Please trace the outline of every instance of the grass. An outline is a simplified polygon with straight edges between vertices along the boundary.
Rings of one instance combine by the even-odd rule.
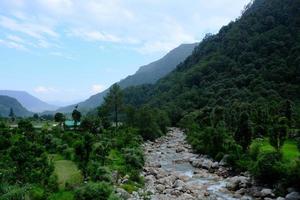
[[[82,173],[81,172],[78,168],[75,163],[69,160],[63,160],[63,159],[60,155],[54,154],[51,155],[53,162],[54,160],[54,165],[55,169],[54,172],[57,176],[58,180],[58,184],[60,189],[64,189],[67,183],[71,185],[76,185],[82,183],[83,179]]]
[[[49,200],[74,200],[74,194],[72,192],[66,191],[60,191],[62,192],[55,193],[51,195],[48,199]]]
[[[282,148],[283,161],[288,163],[289,162],[293,162],[298,158],[300,157],[300,153],[297,147],[297,143],[295,141],[291,140],[286,140]],[[260,151],[265,152],[270,152],[275,151],[274,147],[271,146],[267,138],[262,141],[262,147],[261,145]]]

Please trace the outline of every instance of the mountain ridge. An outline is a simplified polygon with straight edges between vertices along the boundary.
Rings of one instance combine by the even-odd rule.
[[[16,99],[28,110],[33,112],[37,112],[37,113],[50,110],[55,110],[59,107],[58,106],[52,105],[49,104],[32,95],[25,91],[9,90],[0,90],[0,95],[8,96]]]
[[[182,44],[177,47],[173,49],[160,59],[157,60],[146,65],[140,67],[135,74],[126,77],[118,82],[118,83],[122,89],[126,88],[130,86],[134,86],[144,84],[153,84],[161,78],[165,76],[169,73],[176,68],[177,65],[181,63],[184,59],[192,53],[194,49],[199,43],[193,43],[191,44]],[[109,89],[108,89],[100,93],[93,95],[86,100],[77,104],[72,105],[58,109],[57,112],[61,112],[68,113],[72,112],[73,108],[77,105],[79,106],[79,110],[83,111],[87,111],[94,108],[99,106],[102,102],[107,93],[108,93]]]

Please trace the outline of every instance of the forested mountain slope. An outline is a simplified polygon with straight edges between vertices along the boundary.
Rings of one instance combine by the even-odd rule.
[[[129,76],[122,80],[118,83],[122,88],[126,88],[130,86],[134,86],[149,83],[149,84],[154,83],[161,78],[165,76],[169,73],[176,68],[176,66],[187,58],[192,53],[194,49],[197,45],[197,42],[192,44],[183,44],[172,50],[162,58],[156,61],[144,66],[140,67],[138,71],[133,75]],[[80,110],[84,110],[86,111],[90,109],[98,107],[102,103],[104,98],[108,92],[108,89],[102,92],[92,96],[85,101],[78,104]],[[58,111],[63,112],[72,112],[75,105],[70,105],[72,106],[65,107],[58,110]]]
[[[4,117],[8,117],[10,113],[10,109],[12,108],[15,115],[15,116],[22,117],[27,116],[31,116],[32,114],[32,113],[25,109],[16,99],[6,96],[0,95],[0,116]]]
[[[175,71],[154,85],[146,85],[125,90],[126,101],[131,104],[140,105],[146,103],[165,108],[170,112],[173,122],[177,122],[186,114],[205,107],[213,108],[218,105],[229,109],[242,103],[248,103],[255,108],[266,108],[265,104],[273,105],[272,102],[277,103],[283,100],[291,100],[297,104],[300,98],[300,1],[288,0],[255,0],[253,5],[248,7],[240,18],[233,22],[222,28],[218,34],[207,37],[196,48],[192,55],[187,58],[183,63],[179,65]]]

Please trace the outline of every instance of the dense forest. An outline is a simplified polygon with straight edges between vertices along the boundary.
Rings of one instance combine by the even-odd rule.
[[[188,139],[197,153],[208,154],[216,159],[221,159],[225,153],[231,156],[228,158],[236,170],[250,170],[259,181],[273,185],[280,183],[280,190],[289,184],[299,185],[300,176],[299,172],[300,164],[299,159],[293,158],[290,163],[283,154],[289,154],[282,149],[283,145],[294,144],[298,143],[299,148],[300,107],[300,2],[292,0],[256,0],[248,5],[240,18],[221,29],[219,33],[215,35],[208,34],[191,55],[184,62],[177,66],[177,69],[154,85],[146,85],[128,88],[124,91],[126,103],[136,106],[147,104],[152,107],[157,107],[167,112],[173,125],[179,125],[187,130]],[[269,151],[263,151],[267,146]]]

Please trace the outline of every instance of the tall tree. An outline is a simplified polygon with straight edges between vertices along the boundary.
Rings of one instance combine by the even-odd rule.
[[[286,117],[282,117],[280,118],[279,118],[276,124],[275,124],[273,129],[271,129],[270,134],[269,141],[270,139],[270,144],[278,151],[280,150],[284,143],[287,137],[288,127],[288,121]]]
[[[246,112],[242,112],[241,116],[240,117],[238,128],[235,134],[235,140],[242,146],[244,151],[246,151],[251,143],[252,133],[251,126],[250,128],[249,121],[249,116]]]
[[[79,121],[80,123],[81,116],[81,112],[80,112],[76,109],[78,109],[78,106],[75,106],[75,108],[72,113],[72,117],[74,121],[74,124],[75,130]]]
[[[105,100],[104,106],[105,105],[112,113],[113,111],[115,126],[118,127],[118,124],[119,120],[118,116],[123,106],[123,94],[121,89],[119,85],[118,84],[114,84],[110,89],[108,94],[107,95],[104,100]]]
[[[64,123],[65,117],[62,113],[59,112],[55,114],[54,118],[55,122],[58,122],[61,128],[63,121]]]
[[[12,122],[16,121],[15,120],[15,115],[13,109],[14,108],[10,108],[10,110],[9,117],[10,117]]]

